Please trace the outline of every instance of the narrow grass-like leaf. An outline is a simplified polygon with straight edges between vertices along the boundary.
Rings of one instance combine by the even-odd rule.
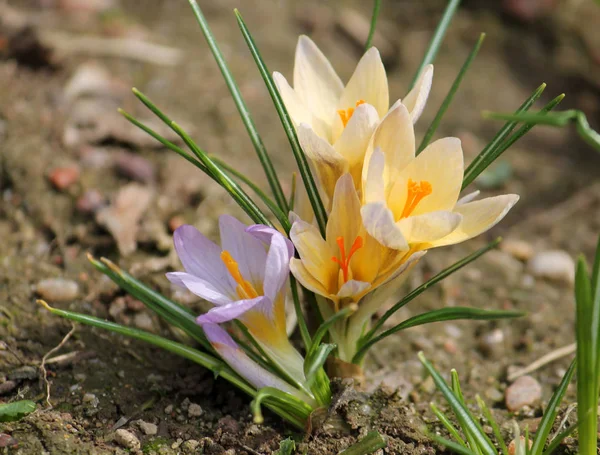
[[[600,367],[600,237],[599,235],[594,262],[592,269],[591,284],[592,313],[591,318],[591,332],[593,340],[592,348],[594,352],[591,358],[595,359],[596,382],[597,390],[596,396],[600,396],[600,372],[597,371]]]
[[[521,317],[526,313],[515,311],[493,310],[483,310],[478,308],[462,307],[449,307],[427,312],[410,318],[383,332],[379,335],[371,339],[361,347],[353,359],[353,363],[359,363],[367,352],[373,345],[396,332],[417,326],[437,322],[453,320],[492,320]]]
[[[379,14],[381,4],[381,0],[374,0],[374,3],[369,32],[367,40],[365,44],[365,51],[371,47],[373,39],[375,34],[376,26]]]
[[[442,104],[439,109],[434,119],[430,125],[417,151],[417,156],[429,144],[439,125],[445,113],[449,107],[459,87],[471,64],[475,58],[485,38],[485,33],[481,33],[481,34],[460,70]]]
[[[327,215],[316,184],[308,163],[307,159],[300,146],[294,125],[270,73],[239,11],[236,8],[235,13],[240,29],[264,81],[278,113],[292,149],[302,179],[308,195],[309,200],[313,209],[317,223],[324,238],[327,221]]]
[[[476,399],[477,403],[485,418],[491,426],[495,436],[497,442],[500,446],[503,455],[509,455],[509,452],[500,430],[500,428],[491,411],[483,400],[479,395],[476,395]]]
[[[204,36],[229,90],[249,135],[262,166],[276,201],[280,208],[286,213],[288,209],[286,199],[276,172],[252,118],[233,76],[227,65],[214,36],[196,0],[189,0],[195,16]]]
[[[375,323],[373,327],[361,340],[359,344],[361,345],[369,341],[384,324],[393,314],[429,288],[480,257],[484,254],[497,246],[501,242],[501,238],[498,238],[486,246],[457,262],[436,275],[409,293],[391,308]]]
[[[591,128],[586,116],[582,111],[576,110],[568,110],[566,111],[556,112],[547,114],[539,113],[508,114],[492,112],[484,112],[484,116],[489,118],[507,120],[535,124],[561,127],[566,126],[570,123],[574,123],[577,131],[581,138],[587,142],[598,151],[600,151],[600,134]]]
[[[305,349],[308,350],[312,343],[311,337],[307,326],[305,318],[303,313],[298,290],[298,285],[296,280],[294,276],[290,273],[290,284],[295,312],[301,337],[302,338]]]
[[[288,202],[289,210],[292,211],[294,210],[296,196],[297,188],[297,174],[296,172],[292,172],[291,185],[291,190],[289,200]]]
[[[425,66],[433,62],[442,43],[447,30],[454,15],[460,3],[460,0],[450,0],[447,5],[443,15],[439,22],[422,61],[410,85],[409,90],[413,88]]]
[[[432,411],[440,421],[446,429],[454,438],[459,444],[465,448],[467,448],[467,444],[461,436],[458,431],[450,421],[446,415],[433,403],[430,403],[430,407]]]
[[[552,396],[545,411],[537,430],[531,448],[531,453],[534,455],[542,455],[549,434],[556,419],[559,409],[561,403],[573,376],[575,369],[576,362],[574,360],[564,375],[558,387]]]
[[[291,228],[291,224],[286,214],[279,208],[277,204],[264,193],[261,188],[245,175],[214,155],[209,155],[210,159],[220,168],[224,170],[246,184],[265,204],[280,223],[286,233],[288,233]]]
[[[135,88],[132,91],[136,97],[168,126],[179,135],[194,154],[206,168],[206,172],[230,194],[234,200],[248,215],[254,222],[267,225],[272,226],[270,222],[250,197],[227,175],[221,170],[216,165],[203,150],[198,147],[185,131],[165,114],[146,96]]]
[[[504,141],[514,129],[519,122],[511,121],[505,124],[470,164],[465,171],[463,179],[462,189],[466,188],[482,172],[490,164],[489,157]],[[521,113],[527,111],[541,95],[545,89],[546,83],[540,85],[524,103],[514,113]]]
[[[453,441],[447,439],[435,434],[431,433],[427,433],[427,436],[435,442],[441,445],[458,454],[463,455],[478,455],[478,453]]]
[[[263,423],[264,419],[262,414],[261,407],[263,402],[267,403],[270,402],[289,410],[295,416],[298,423],[306,421],[313,410],[309,405],[293,395],[272,387],[264,387],[257,391],[251,404],[251,408],[254,416],[254,423]]]
[[[477,445],[485,455],[496,455],[496,451],[494,447],[490,442],[480,425],[472,416],[468,409],[458,398],[453,392],[446,382],[429,361],[425,357],[423,353],[419,352],[418,356],[421,362],[432,377],[437,387],[442,393],[453,410],[463,429],[468,429],[475,437]]]
[[[307,353],[307,359],[315,352],[321,342],[323,338],[327,333],[330,327],[336,322],[344,319],[356,311],[357,307],[355,304],[353,304],[335,313],[329,318],[319,326],[313,337],[311,346]]]
[[[377,431],[374,430],[369,432],[366,436],[357,443],[338,453],[338,455],[367,455],[371,454],[380,449],[383,449],[387,447],[387,443],[384,437]]]
[[[304,371],[306,378],[306,382],[310,385],[314,381],[319,370],[322,368],[332,351],[336,349],[337,346],[334,344],[325,343],[318,346],[313,353],[309,361],[304,363]]]
[[[36,405],[34,401],[27,400],[14,401],[16,402],[0,404],[0,422],[7,422],[16,421],[29,414],[36,410]]]
[[[577,422],[555,436],[550,443],[542,455],[552,455],[565,438],[569,437],[578,427]]]

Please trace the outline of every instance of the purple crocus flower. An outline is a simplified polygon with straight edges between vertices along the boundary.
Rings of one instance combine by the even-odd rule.
[[[219,224],[222,248],[208,239],[191,225],[183,225],[174,232],[174,245],[186,272],[169,272],[166,277],[174,284],[182,286],[216,306],[196,319],[200,325],[218,324],[237,319],[243,323],[268,355],[291,375],[300,380],[304,380],[303,359],[287,338],[285,319],[285,300],[289,271],[289,263],[294,253],[294,248],[290,240],[274,229],[263,225],[246,226],[231,216],[224,215],[219,218]]]

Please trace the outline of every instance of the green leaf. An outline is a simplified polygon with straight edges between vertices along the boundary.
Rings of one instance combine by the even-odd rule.
[[[276,201],[280,208],[285,212],[288,210],[287,203],[279,180],[277,174],[255,125],[238,87],[219,48],[215,38],[199,6],[195,0],[189,0],[195,16],[215,60],[220,70],[237,108],[253,144],[266,176]]]
[[[365,50],[367,50],[371,47],[376,28],[377,21],[380,9],[381,4],[381,0],[374,0],[374,4],[373,9],[370,26],[369,34],[367,40],[365,44]]]
[[[304,363],[304,371],[306,378],[306,382],[310,385],[314,381],[317,374],[321,369],[325,363],[327,359],[333,350],[335,350],[337,346],[334,344],[325,343],[318,346],[311,355],[309,360],[308,356]]]
[[[567,371],[564,375],[558,387],[550,399],[538,428],[530,450],[531,454],[536,455],[542,455],[549,434],[556,419],[556,417],[559,411],[559,407],[570,383],[575,370],[576,361],[574,360]]]
[[[435,31],[431,41],[422,61],[410,85],[411,90],[414,86],[424,68],[429,64],[433,62],[442,43],[446,32],[455,13],[460,3],[460,0],[450,0],[447,5],[443,15]]]
[[[383,449],[387,447],[387,443],[384,437],[377,431],[374,430],[369,432],[366,436],[357,443],[350,447],[338,453],[338,455],[366,455],[371,454],[379,449]]]
[[[460,435],[458,431],[450,421],[446,415],[433,403],[430,403],[430,407],[432,411],[437,417],[443,425],[447,430],[462,447],[467,448],[467,445],[463,438]]]
[[[543,453],[543,455],[550,455],[554,453],[554,452],[565,438],[569,437],[578,427],[577,422],[555,436],[550,443],[546,449]]]
[[[485,38],[485,33],[481,33],[481,34],[463,65],[438,111],[434,119],[430,125],[417,151],[417,156],[428,145],[440,124],[442,118],[449,107],[461,83],[477,54]]]
[[[453,441],[447,439],[432,433],[427,433],[427,436],[434,441],[439,444],[458,454],[463,455],[478,455],[478,453]]]
[[[289,141],[305,187],[321,233],[324,239],[327,221],[327,214],[306,157],[302,150],[298,140],[295,128],[279,92],[265,63],[239,11],[236,8],[235,13],[240,29],[269,92],[279,116]]]
[[[509,452],[501,433],[500,428],[497,422],[494,418],[490,410],[486,404],[480,396],[476,394],[476,399],[477,403],[485,418],[489,423],[492,428],[498,444],[499,444],[503,455],[509,455]]]
[[[329,318],[321,324],[315,333],[312,342],[311,346],[307,353],[307,359],[313,354],[332,325],[338,321],[345,319],[357,310],[357,304],[352,304],[339,311],[335,313]]]
[[[501,238],[498,238],[486,246],[457,262],[436,275],[409,293],[391,308],[375,323],[373,327],[360,341],[359,346],[362,346],[367,343],[393,314],[429,288],[480,257],[484,254],[497,246],[501,242]]]
[[[463,181],[462,189],[466,188],[469,184],[473,182],[477,176],[491,164],[490,158],[507,137],[513,131],[518,122],[512,121],[505,124],[479,154],[470,164],[465,171]],[[516,113],[526,112],[541,95],[545,89],[546,83],[540,85],[524,103],[517,109]]]
[[[36,410],[36,405],[33,401],[25,400],[13,402],[12,403],[0,404],[0,422],[7,422],[16,421],[29,414]]]
[[[421,351],[418,355],[421,362],[432,377],[437,387],[445,397],[455,414],[464,430],[468,430],[473,435],[478,446],[485,455],[496,455],[496,451],[494,447],[490,442],[480,425],[473,417],[468,409],[462,402],[453,392],[446,382],[429,361],[425,357]]]
[[[263,387],[257,391],[251,404],[251,408],[254,416],[254,423],[263,423],[264,419],[262,414],[261,407],[263,402],[270,403],[288,410],[296,419],[298,423],[307,421],[313,410],[312,407],[298,398],[286,392],[272,387]]]
[[[294,452],[296,448],[295,442],[292,438],[288,438],[283,440],[279,443],[279,449],[274,452],[273,451],[273,455],[292,455]]]

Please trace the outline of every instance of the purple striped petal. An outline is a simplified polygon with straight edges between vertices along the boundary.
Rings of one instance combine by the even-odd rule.
[[[267,252],[261,241],[256,238],[245,231],[246,226],[232,216],[226,215],[222,215],[219,219],[220,232],[222,249],[228,251],[238,264],[240,272],[245,279],[254,284],[263,282]]]
[[[206,313],[199,316],[196,320],[197,323],[201,325],[206,324],[218,324],[237,319],[245,313],[250,310],[261,304],[270,304],[269,299],[263,296],[261,296],[253,299],[241,300],[229,303],[225,305],[215,307],[211,309]]]
[[[271,242],[267,257],[265,269],[264,291],[264,295],[268,297],[273,302],[277,301],[277,296],[286,285],[289,273],[289,263],[291,258],[289,254],[289,249],[287,243],[282,235],[278,233],[272,235]]]
[[[288,254],[290,258],[294,256],[294,247],[292,242],[277,230],[273,228],[260,224],[255,224],[257,225],[252,225],[246,228],[246,232],[252,235],[256,238],[261,241],[266,245],[270,245],[273,237],[278,236],[282,237],[285,241],[286,245],[288,249]]]
[[[202,280],[210,283],[217,290],[223,294],[230,294],[231,290],[236,288],[230,285],[229,278],[229,274],[220,257],[221,252],[221,248],[203,235],[194,227],[190,225],[183,225],[176,229],[173,236],[175,249],[186,271]]]
[[[174,284],[186,288],[196,295],[216,305],[226,305],[232,302],[232,295],[235,295],[235,291],[231,290],[227,293],[223,293],[220,286],[216,286],[216,282],[209,282],[189,273],[183,272],[171,272],[166,274],[167,278]]]

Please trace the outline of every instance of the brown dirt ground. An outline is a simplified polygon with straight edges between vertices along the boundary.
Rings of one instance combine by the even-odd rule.
[[[372,394],[351,392],[340,406],[341,426],[306,438],[269,416],[264,426],[253,425],[247,398],[199,367],[148,346],[81,326],[60,353],[80,352],[70,363],[49,365],[53,410],[43,410],[45,393],[36,371],[44,354],[59,343],[71,326],[36,306],[34,285],[43,278],[66,277],[80,284],[79,298],[56,306],[124,322],[150,325],[153,331],[169,334],[169,329],[129,302],[124,311],[111,311],[122,294],[87,264],[85,251],[107,256],[171,296],[164,272],[177,264],[170,253],[168,222],[175,215],[214,236],[216,217],[222,212],[240,213],[222,191],[176,156],[147,142],[140,145],[110,134],[91,143],[73,145],[64,134],[74,106],[65,99],[64,87],[79,66],[92,61],[106,68],[114,79],[118,104],[142,117],[149,117],[133,95],[119,88],[137,86],[181,124],[189,125],[200,145],[263,181],[260,167],[235,109],[186,2],[125,0],[109,14],[90,14],[57,8],[77,2],[17,0],[8,3],[25,13],[35,30],[81,33],[141,33],[151,41],[181,49],[186,54],[183,64],[169,67],[93,55],[58,56],[56,68],[32,68],[13,59],[0,60],[0,341],[0,382],[20,371],[26,376],[0,402],[23,398],[37,400],[40,410],[19,422],[0,425],[19,442],[19,448],[0,450],[12,454],[101,454],[126,453],[112,441],[115,427],[122,426],[138,434],[145,454],[207,453],[250,454],[273,452],[283,438],[293,435],[299,442],[297,453],[335,454],[375,427],[389,438],[386,453],[434,453],[440,450],[422,435],[423,426],[437,427],[427,408],[434,391],[415,356],[420,349],[443,371],[458,369],[468,398],[481,393],[509,433],[511,418],[502,401],[508,367],[527,365],[547,352],[573,342],[573,289],[567,284],[531,278],[524,264],[503,250],[492,252],[416,300],[397,316],[402,318],[445,305],[467,305],[526,310],[530,315],[516,322],[440,324],[414,329],[386,340],[369,361]],[[568,0],[532,22],[521,22],[489,2],[467,2],[456,16],[436,62],[433,92],[418,129],[425,130],[481,30],[488,33],[484,46],[438,133],[460,136],[469,161],[500,125],[481,118],[481,110],[513,111],[542,81],[549,84],[542,103],[565,91],[564,108],[581,108],[598,127],[600,93],[598,56],[589,43],[598,38],[598,16],[593,4]],[[500,234],[510,240],[522,239],[538,251],[560,248],[573,256],[581,252],[590,257],[600,229],[600,156],[567,131],[538,127],[500,159],[513,170],[511,176],[483,193],[517,192],[522,199],[500,226],[475,241],[429,253],[410,283],[411,287]],[[271,69],[291,75],[295,42],[299,33],[310,33],[346,79],[360,55],[360,48],[334,20],[334,14],[350,7],[369,17],[370,2],[223,1],[201,2],[280,174],[288,181],[294,162],[263,84],[235,24],[232,8],[239,6]],[[95,188],[107,199],[130,180],[105,163],[124,151],[140,155],[158,175],[144,185],[155,194],[143,221],[135,253],[121,257],[111,236],[75,204],[84,191]],[[392,97],[402,97],[442,10],[439,1],[384,2],[379,30],[393,49],[386,56]],[[54,167],[73,164],[80,166],[80,180],[63,192],[52,188],[47,177]],[[570,360],[563,359],[532,373],[542,385],[545,404]],[[544,408],[541,404],[516,416],[521,427],[534,424]],[[158,424],[158,435],[144,436],[131,422],[139,419]],[[190,401],[203,407],[203,416],[190,419],[185,409]],[[496,328],[502,339],[488,350],[483,340]],[[84,400],[84,394],[94,394],[99,403]],[[574,390],[570,390],[564,408],[574,400]]]

